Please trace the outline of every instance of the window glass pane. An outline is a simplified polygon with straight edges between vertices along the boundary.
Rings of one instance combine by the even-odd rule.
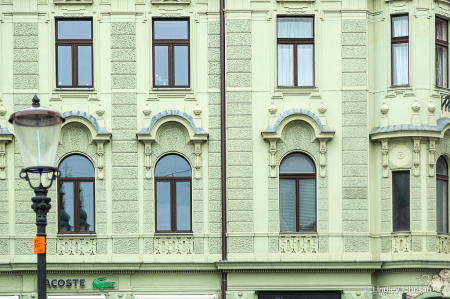
[[[315,189],[315,179],[300,179],[299,182],[299,215],[300,231],[307,232],[316,231],[316,224]]]
[[[410,177],[409,171],[401,171],[392,173],[393,179],[393,231],[410,231]]]
[[[168,70],[168,46],[154,46],[154,67],[155,81],[155,85],[168,85],[169,83]]]
[[[176,182],[176,207],[177,231],[186,230],[191,231],[191,198],[190,194],[191,190],[190,182]]]
[[[69,20],[60,21],[57,21],[58,39],[91,39],[91,21],[85,20],[83,21]]]
[[[447,164],[444,157],[441,156],[437,161],[436,166],[436,173],[442,175],[448,176]]]
[[[403,43],[399,44],[392,44],[392,67],[393,85],[408,85],[408,43]]]
[[[70,182],[59,182],[59,207],[60,211],[59,216],[60,220],[59,221],[59,225],[60,231],[74,231],[74,183]]]
[[[156,190],[157,214],[157,230],[159,231],[166,230],[171,231],[171,213],[170,196],[171,198],[170,182],[157,182]]]
[[[94,224],[95,226],[94,217],[94,182],[80,182],[79,185],[80,214],[80,231],[95,231]]]
[[[92,85],[92,46],[78,46],[78,84],[79,86],[88,85]]]
[[[189,59],[188,46],[174,46],[174,51],[175,59],[174,57],[175,77],[175,85],[188,85],[188,77]]]
[[[294,86],[294,64],[293,49],[293,45],[278,45],[278,86]]]
[[[448,203],[448,181],[438,180],[436,182],[436,214],[437,228],[437,232],[442,233],[449,233],[448,228],[448,208],[449,210]]]
[[[80,155],[71,155],[63,160],[59,165],[59,169],[62,177],[95,177],[95,171],[93,166],[91,162],[86,158]]]
[[[392,32],[392,37],[395,37],[408,36],[408,15],[404,16],[392,17],[392,27],[393,25]]]
[[[437,86],[447,88],[447,75],[448,55],[448,49],[438,46],[436,46],[436,84]]]
[[[443,20],[437,19],[436,20],[436,39],[446,41],[448,40],[448,35],[447,31],[448,29],[447,22]]]
[[[281,179],[280,182],[280,231],[291,231],[296,232],[296,191],[295,180],[291,180]]]
[[[307,156],[303,154],[299,153],[295,153],[289,155],[282,160],[280,167],[280,173],[315,173],[315,167],[313,161]]]
[[[188,21],[186,20],[162,21],[158,21],[154,20],[154,39],[188,39]]]
[[[297,57],[298,65],[298,86],[313,86],[313,45],[297,45],[297,51],[298,59]]]
[[[72,47],[70,46],[58,46],[58,85],[72,85]]]
[[[313,18],[278,18],[277,30],[278,34],[278,38],[313,38]]]
[[[160,177],[191,177],[191,168],[189,164],[185,159],[180,156],[171,154],[173,155],[167,155],[160,159],[155,168],[155,176]]]

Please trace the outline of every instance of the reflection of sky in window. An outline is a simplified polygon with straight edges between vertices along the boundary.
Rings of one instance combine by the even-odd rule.
[[[91,162],[86,158],[80,155],[71,155],[63,160],[60,164],[59,168],[62,177],[94,177],[95,173],[94,168]]]
[[[310,158],[303,154],[299,153],[293,153],[295,154],[291,154],[285,158],[283,160],[280,166],[280,173],[314,173],[315,169],[314,164]]]
[[[177,155],[166,155],[158,162],[155,168],[155,177],[191,177],[191,168],[188,162],[183,158]]]
[[[191,230],[190,224],[191,220],[190,219],[190,201],[191,203],[190,194],[190,182],[176,182],[176,201],[177,223],[177,230]]]
[[[80,208],[82,208],[86,212],[87,216],[86,222],[90,225],[88,229],[89,231],[93,231],[95,230],[94,225],[94,200],[93,193],[94,195],[93,183],[91,182],[80,182]],[[83,190],[82,193],[82,198],[81,195],[81,189]]]
[[[171,230],[171,219],[170,214],[171,216],[170,199],[170,182],[157,182],[157,230]]]

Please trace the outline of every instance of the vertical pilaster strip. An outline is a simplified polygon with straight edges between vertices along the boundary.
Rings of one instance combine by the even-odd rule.
[[[227,107],[227,141],[228,193],[228,232],[253,232],[253,175],[252,100],[251,91],[232,91],[236,88],[251,90],[251,20],[241,19],[243,20],[228,20],[226,27],[227,59],[226,63]],[[229,253],[250,253],[254,251],[252,237],[229,237]]]
[[[208,85],[209,89],[208,98],[208,130],[209,134],[208,147],[209,158],[208,165],[209,219],[209,233],[221,233],[221,224],[222,220],[221,213],[222,206],[221,201],[221,169],[220,167],[221,159],[220,155],[221,151],[221,121],[220,117],[221,113],[220,80],[220,23],[217,21],[208,21]],[[209,238],[209,254],[221,254],[221,238]]]
[[[366,20],[357,20],[343,19],[342,24],[342,83],[344,88],[342,100],[343,148],[343,231],[349,233],[369,232],[368,209],[368,142],[367,91],[360,88],[367,86],[367,74],[366,47],[367,43]],[[344,238],[344,252],[369,251],[369,241],[367,237],[348,236]]]
[[[138,234],[139,230],[138,219],[138,163],[136,135],[137,129],[136,62],[136,27],[134,22],[111,22],[111,83],[113,91],[112,96],[112,133],[113,137],[112,148],[112,212],[112,234]],[[118,239],[113,241],[113,254],[139,253],[138,239]],[[128,247],[132,244],[136,246],[132,251]]]
[[[413,176],[413,171],[411,171],[411,194],[410,198],[411,210],[411,232],[418,232],[422,231],[422,208],[421,191],[422,193],[421,184],[421,176]]]

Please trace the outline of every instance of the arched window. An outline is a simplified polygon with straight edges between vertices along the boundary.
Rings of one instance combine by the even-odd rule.
[[[61,176],[58,180],[59,208],[59,227],[58,231],[61,233],[68,233],[66,232],[76,233],[95,232],[95,172],[93,164],[85,157],[81,155],[71,155],[66,158],[60,163],[59,168],[61,172]]]
[[[448,210],[449,212],[448,197],[448,166],[445,159],[442,155],[437,161],[436,166],[436,210],[437,232],[440,233],[449,233],[449,228],[448,221],[449,217]]]
[[[175,233],[181,233],[192,232],[191,225],[191,180],[192,172],[191,167],[187,161],[180,156],[173,154],[165,155],[156,165],[155,172],[156,223],[156,232]]]
[[[316,217],[316,174],[314,162],[306,155],[299,153],[293,153],[284,158],[280,166],[280,232],[317,232]]]

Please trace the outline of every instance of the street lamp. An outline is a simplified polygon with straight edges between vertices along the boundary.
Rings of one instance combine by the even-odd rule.
[[[24,164],[24,167],[19,174],[20,178],[27,180],[30,186],[35,191],[35,197],[32,197],[32,208],[36,214],[36,218],[37,232],[35,240],[35,253],[37,253],[37,277],[38,299],[47,299],[46,288],[46,261],[45,244],[46,236],[47,214],[51,207],[50,203],[51,199],[47,196],[48,190],[51,186],[53,182],[60,174],[58,167],[53,167],[55,160],[58,143],[61,130],[61,125],[65,120],[61,113],[44,107],[40,107],[40,101],[36,94],[32,100],[32,106],[21,110],[11,114],[9,120],[14,126],[15,135],[18,140]],[[29,173],[39,174],[39,186],[33,186],[28,176]],[[50,182],[46,187],[42,183],[42,174],[53,173]]]

